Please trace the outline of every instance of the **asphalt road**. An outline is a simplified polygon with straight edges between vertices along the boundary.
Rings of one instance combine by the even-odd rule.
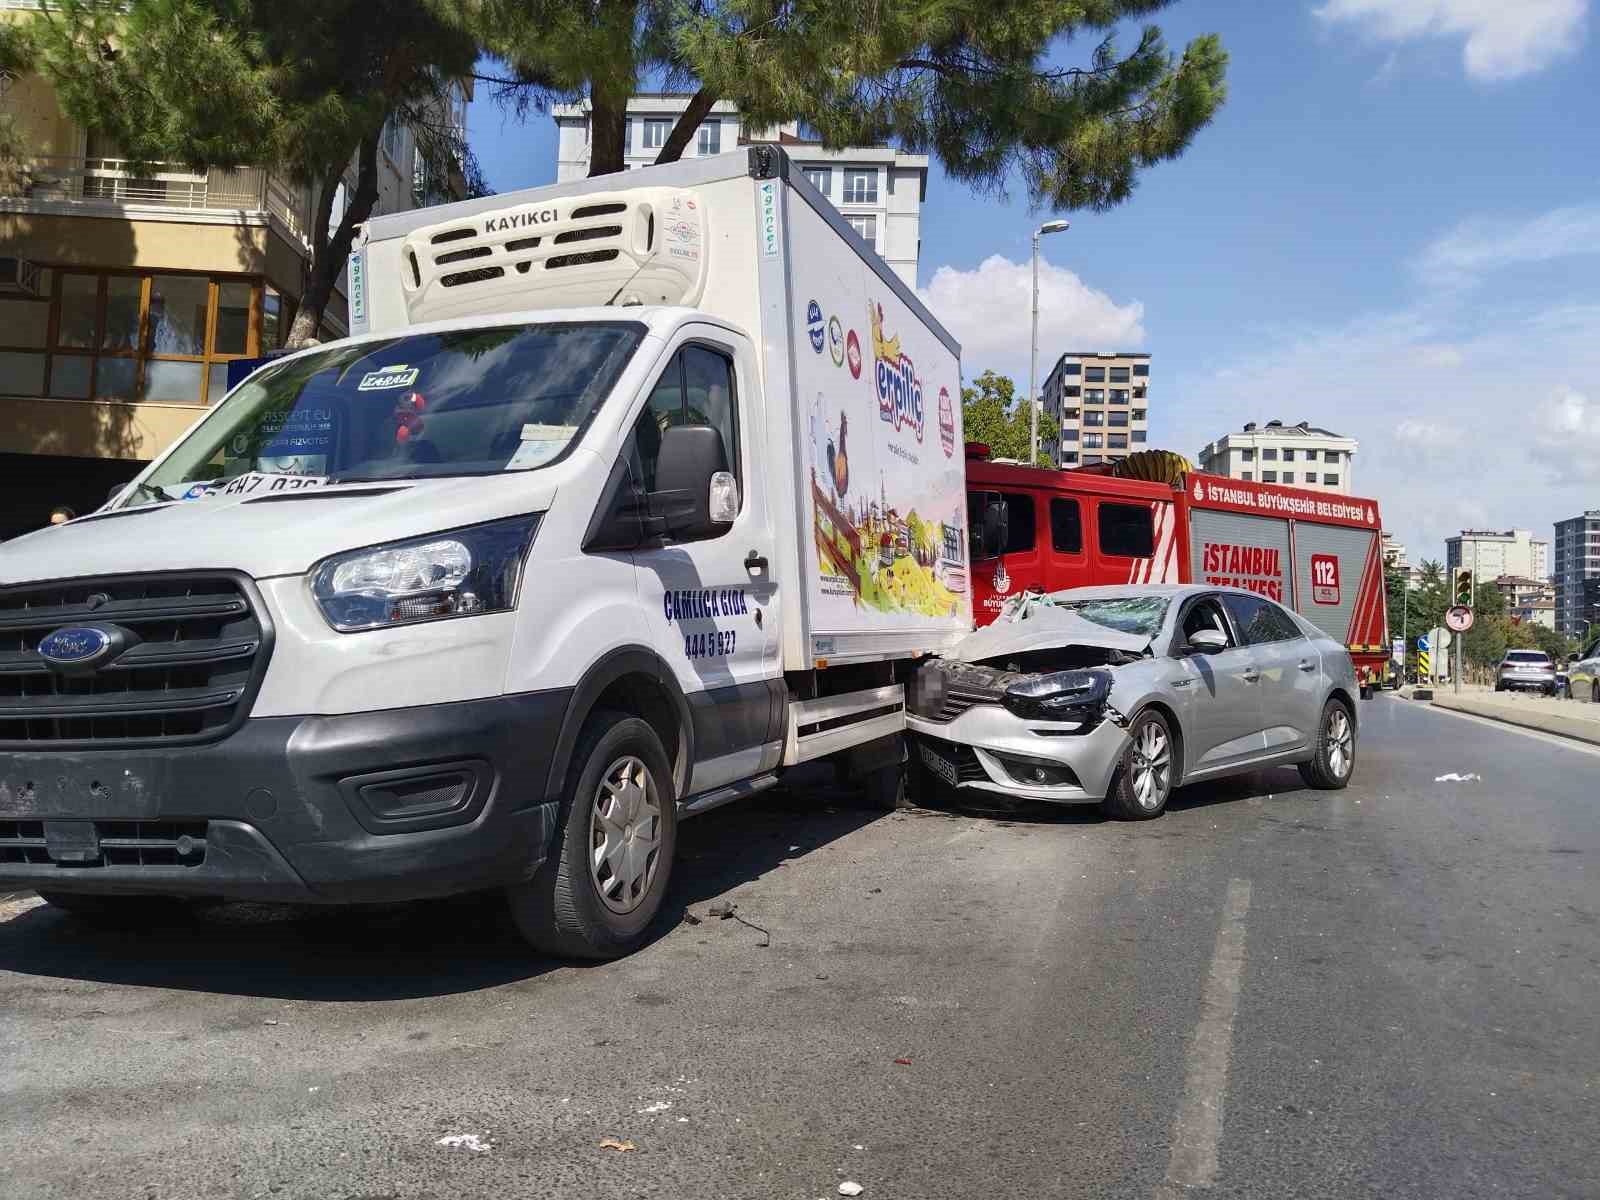
[[[1108,824],[1089,811],[998,819],[939,811],[876,815],[840,797],[778,793],[686,824],[672,919],[652,946],[623,963],[574,968],[529,958],[489,902],[474,900],[343,914],[227,906],[191,923],[128,936],[94,931],[26,898],[0,905],[0,1197],[21,1198],[344,1197],[824,1197],[853,1180],[867,1197],[1597,1197],[1600,1183],[1600,756],[1383,696],[1365,704],[1357,779],[1345,793],[1310,793],[1289,770],[1191,790],[1158,823]],[[727,899],[771,936],[706,916],[710,902]]]

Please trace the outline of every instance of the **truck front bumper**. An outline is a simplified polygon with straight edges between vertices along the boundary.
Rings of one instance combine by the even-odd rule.
[[[143,893],[325,903],[403,900],[456,893],[526,880],[539,868],[551,844],[559,804],[545,795],[550,765],[571,692],[563,689],[458,703],[343,715],[251,719],[234,735],[210,746],[0,754],[0,885],[89,893]]]

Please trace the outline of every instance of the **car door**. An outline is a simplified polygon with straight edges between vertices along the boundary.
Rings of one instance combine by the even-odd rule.
[[[1324,689],[1320,653],[1287,613],[1264,597],[1241,593],[1223,593],[1222,602],[1241,637],[1251,649],[1259,676],[1256,684],[1266,751],[1286,751],[1302,747],[1316,737]]]
[[[1600,699],[1600,694],[1594,694],[1594,686],[1600,678],[1600,640],[1596,640],[1588,645],[1582,652],[1579,658],[1570,664],[1568,669],[1569,689],[1575,698],[1584,700]]]
[[[1186,776],[1220,768],[1262,755],[1264,743],[1255,651],[1242,643],[1216,594],[1207,594],[1188,600],[1178,615],[1171,651],[1174,661],[1173,687],[1183,693],[1186,710],[1184,725]],[[1218,630],[1228,639],[1228,648],[1210,655],[1193,650],[1188,639],[1199,630]]]
[[[662,433],[674,425],[710,425],[722,434],[726,459],[740,486],[740,508],[730,528],[712,537],[650,546],[635,553],[641,599],[655,646],[670,665],[691,710],[695,759],[686,794],[703,792],[775,767],[782,685],[779,639],[781,594],[770,567],[776,548],[766,490],[756,484],[764,476],[758,378],[748,346],[715,327],[688,326],[680,333],[635,422],[635,437],[645,489],[653,488],[654,459]]]

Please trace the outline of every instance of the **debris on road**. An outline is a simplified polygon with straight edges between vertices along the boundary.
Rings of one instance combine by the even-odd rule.
[[[672,1101],[661,1101],[636,1111],[641,1115],[647,1115],[662,1112],[672,1108]]]
[[[856,1182],[850,1181],[846,1181],[839,1184],[837,1190],[840,1195],[848,1197],[854,1197],[859,1196],[863,1193],[864,1189],[862,1185]]]
[[[611,1150],[621,1153],[626,1152],[636,1151],[637,1147],[631,1141],[606,1138],[599,1143],[599,1148]]]
[[[912,1065],[912,1059],[908,1057],[901,1057],[894,1060],[894,1064],[908,1066]]]
[[[1435,778],[1435,783],[1448,782],[1461,782],[1482,781],[1482,777],[1476,773],[1463,773],[1450,772]]]
[[[771,944],[771,933],[766,929],[745,919],[736,912],[737,905],[730,901],[724,901],[711,905],[707,911],[709,916],[724,920],[731,919],[763,935],[764,940],[756,945],[760,948],[768,948]]]
[[[447,1135],[438,1139],[436,1144],[443,1147],[455,1149],[464,1149],[479,1153],[488,1152],[492,1146],[479,1135],[472,1133],[459,1134]]]

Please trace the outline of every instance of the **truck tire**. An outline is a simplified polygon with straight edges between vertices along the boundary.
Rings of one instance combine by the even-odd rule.
[[[576,747],[560,806],[554,847],[531,881],[505,889],[511,914],[523,937],[538,950],[565,958],[608,959],[623,956],[643,944],[669,885],[676,844],[676,801],[669,762],[657,734],[645,720],[605,709],[590,715]]]
[[[1110,818],[1124,820],[1149,820],[1163,815],[1171,795],[1177,768],[1175,747],[1170,727],[1163,714],[1154,710],[1147,710],[1135,718],[1129,729],[1129,742],[1102,805],[1103,812]]]
[[[911,789],[911,772],[909,764],[901,764],[872,771],[862,780],[870,807],[884,811],[902,811],[916,807],[915,797]]]
[[[1353,773],[1355,758],[1355,726],[1348,708],[1340,699],[1330,699],[1326,704],[1319,724],[1314,757],[1309,761],[1298,765],[1299,774],[1308,786],[1320,790],[1338,790],[1346,787]]]

